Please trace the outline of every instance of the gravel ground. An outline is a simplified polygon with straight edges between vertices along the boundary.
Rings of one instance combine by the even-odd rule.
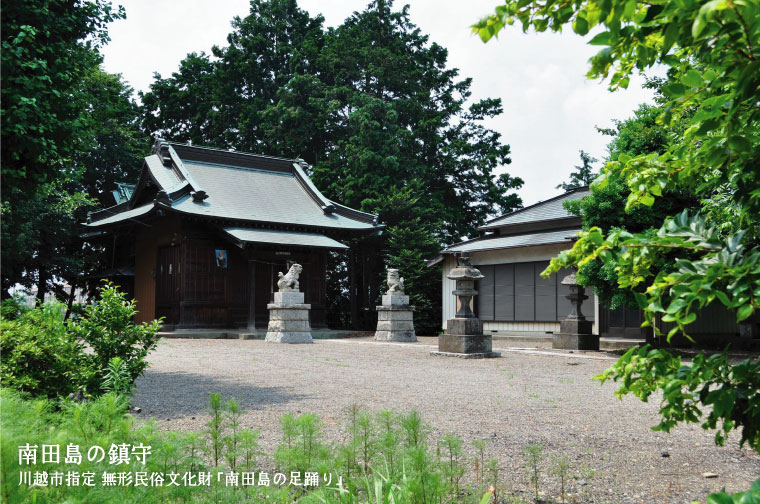
[[[760,477],[760,457],[749,449],[738,449],[738,436],[732,436],[725,447],[715,447],[712,435],[696,425],[678,427],[669,434],[649,430],[657,421],[658,400],[646,404],[628,396],[621,401],[614,396],[615,384],[601,386],[590,378],[612,364],[616,357],[597,352],[564,352],[547,349],[509,349],[510,342],[495,340],[494,348],[503,352],[499,359],[471,360],[430,356],[437,340],[423,337],[417,344],[377,343],[368,338],[317,341],[312,345],[276,345],[257,340],[217,340],[163,339],[149,359],[152,365],[138,381],[134,404],[142,408],[141,418],[154,418],[164,430],[204,430],[208,393],[215,392],[238,399],[245,411],[242,425],[262,430],[264,448],[270,450],[279,442],[279,417],[286,413],[317,413],[324,422],[325,437],[341,441],[345,436],[344,427],[351,404],[374,412],[389,408],[402,413],[416,408],[431,427],[433,439],[451,431],[462,438],[467,446],[476,439],[487,439],[488,457],[499,458],[506,487],[518,492],[529,488],[521,454],[526,443],[541,443],[548,454],[566,454],[572,463],[569,491],[577,502],[614,503],[689,503],[724,487],[731,492],[747,489],[752,481]],[[542,486],[548,495],[558,495],[556,479],[545,473]],[[718,474],[715,479],[702,477],[707,472]]]

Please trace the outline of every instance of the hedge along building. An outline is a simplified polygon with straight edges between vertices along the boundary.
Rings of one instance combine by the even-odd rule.
[[[109,272],[137,301],[139,322],[164,316],[165,328],[266,327],[268,316],[267,306],[277,288],[277,275],[295,261],[304,267],[299,281],[307,303],[311,303],[311,325],[317,329],[327,327],[326,272],[329,252],[348,253],[353,322],[361,305],[368,305],[368,280],[372,275],[360,270],[373,246],[373,239],[383,227],[373,215],[351,209],[329,200],[315,187],[304,171],[307,166],[304,161],[176,144],[158,140],[154,145],[152,155],[146,157],[135,189],[127,201],[89,216],[87,240],[101,242],[111,262]],[[345,241],[356,244],[350,250]]]
[[[446,276],[456,265],[455,255],[469,253],[472,262],[485,277],[478,282],[478,293],[473,308],[484,324],[484,332],[554,333],[559,331],[559,321],[569,313],[570,305],[565,296],[570,290],[560,282],[570,271],[564,270],[545,279],[539,275],[548,266],[550,259],[562,251],[571,247],[581,227],[581,218],[570,214],[563,207],[564,201],[582,198],[589,190],[584,187],[491,220],[479,228],[481,236],[447,247],[431,264],[442,262],[443,277],[443,327],[445,331],[448,319],[453,317],[456,310],[454,298],[451,294],[455,283]],[[585,316],[594,322],[594,333],[598,335],[598,303],[593,293],[589,293],[589,299],[581,307]]]

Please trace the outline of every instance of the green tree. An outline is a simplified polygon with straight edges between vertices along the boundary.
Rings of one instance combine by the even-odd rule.
[[[593,170],[593,164],[599,161],[581,149],[580,151],[580,157],[582,164],[574,167],[575,171],[570,174],[570,178],[568,182],[564,182],[556,186],[557,189],[562,189],[567,191],[581,187],[588,186],[593,182],[597,175]]]
[[[584,231],[596,227],[607,233],[614,230],[620,230],[632,233],[654,233],[662,225],[662,215],[673,215],[687,208],[696,209],[700,202],[692,193],[664,190],[668,197],[658,198],[651,207],[641,205],[626,209],[626,201],[629,191],[624,181],[616,177],[603,188],[597,188],[584,198],[567,202],[566,206],[570,212],[582,216]],[[609,154],[605,161],[617,161],[621,155],[634,156],[665,152],[671,140],[680,137],[684,129],[678,125],[668,127],[656,121],[664,109],[660,106],[642,104],[634,112],[633,116],[627,119],[614,121],[615,128],[597,129],[603,134],[613,138],[608,145]],[[586,263],[579,271],[579,278],[587,286],[593,287],[601,304],[613,310],[623,307],[634,308],[638,306],[632,290],[618,286],[617,262],[597,259]],[[651,267],[658,271],[673,264],[673,257],[665,256]],[[657,87],[657,81],[651,81],[646,86]],[[659,94],[655,101],[664,101]]]
[[[103,269],[101,249],[92,245],[81,243],[79,223],[85,221],[88,211],[113,205],[112,192],[118,182],[134,180],[141,165],[141,159],[148,149],[149,140],[139,129],[138,108],[131,96],[132,89],[117,75],[108,74],[95,65],[80,79],[82,93],[87,93],[91,102],[88,114],[89,126],[82,129],[81,134],[89,137],[89,148],[70,152],[70,177],[32,187],[24,191],[24,198],[3,200],[3,222],[2,236],[4,247],[2,280],[5,289],[18,283],[27,287],[37,285],[40,299],[50,290],[60,299],[70,297],[75,288],[84,286],[83,277]]]
[[[144,97],[144,127],[172,139],[306,159],[312,166],[312,179],[326,196],[354,208],[378,214],[387,227],[375,256],[373,286],[381,284],[384,268],[407,261],[409,283],[422,297],[415,300],[421,310],[418,322],[429,331],[438,330],[440,323],[434,309],[440,297],[438,281],[430,272],[423,274],[424,259],[436,254],[443,244],[470,234],[491,215],[516,209],[522,202],[514,192],[523,182],[507,173],[496,174],[510,163],[509,149],[497,133],[482,124],[503,111],[500,99],[485,99],[465,106],[470,97],[471,79],[458,79],[458,70],[447,68],[447,50],[431,41],[410,21],[407,8],[395,12],[391,2],[378,1],[352,15],[336,28],[323,30],[321,16],[311,17],[291,0],[253,1],[248,17],[234,19],[228,47],[213,49],[214,61],[203,55],[190,55],[169,79],[157,79]],[[333,278],[329,287],[339,292],[345,284],[345,279]],[[346,272],[338,260],[334,272]],[[198,100],[208,95],[210,104]]]
[[[604,47],[591,59],[590,78],[610,77],[610,88],[627,87],[631,74],[662,63],[668,70],[662,89],[667,100],[660,118],[666,126],[683,119],[685,130],[660,154],[653,152],[635,156],[621,154],[592,186],[592,191],[622,179],[630,190],[626,207],[651,206],[668,191],[692,192],[704,202],[702,212],[687,211],[666,218],[655,233],[632,233],[618,229],[606,233],[597,226],[581,233],[573,248],[553,260],[546,273],[568,266],[582,266],[596,259],[614,263],[619,286],[633,290],[651,325],[656,314],[675,325],[668,338],[694,321],[698,310],[715,301],[736,312],[738,322],[748,319],[760,305],[760,249],[757,238],[760,219],[760,110],[756,105],[760,96],[760,2],[756,0],[690,0],[685,3],[667,0],[653,2],[577,0],[567,3],[515,1],[496,7],[496,13],[473,26],[485,42],[507,25],[519,22],[524,30],[557,31],[569,23],[580,36],[597,29],[590,43]],[[644,401],[656,390],[664,390],[661,427],[664,431],[679,422],[700,422],[703,407],[713,408],[702,426],[715,429],[721,420],[723,433],[741,427],[742,440],[760,452],[760,392],[756,381],[760,360],[756,359],[737,364],[699,356],[686,365],[663,350],[645,349],[629,353],[600,378],[623,379],[619,394],[633,393]],[[658,263],[673,254],[674,269],[655,271]],[[731,214],[730,222],[714,220]],[[725,438],[719,434],[715,440],[721,444]],[[724,211],[715,211],[716,201]]]
[[[434,272],[424,271],[424,259],[438,252],[442,244],[472,233],[489,215],[512,210],[521,204],[518,196],[509,192],[523,183],[505,173],[495,177],[495,171],[509,163],[509,146],[502,144],[498,133],[484,127],[481,122],[502,112],[500,99],[486,99],[465,107],[471,84],[469,79],[457,80],[457,70],[446,68],[447,51],[424,35],[409,20],[408,10],[394,11],[390,2],[377,1],[370,4],[364,11],[355,13],[327,36],[322,62],[330,69],[323,99],[328,104],[329,148],[314,166],[314,181],[330,197],[351,206],[375,213],[388,225],[383,253],[385,260],[378,263],[377,272],[389,267],[399,267],[407,282],[409,292],[419,295],[414,301],[419,310],[418,331],[434,334],[441,327],[436,308],[440,302],[440,289]]]
[[[81,93],[81,76],[86,74],[101,61],[95,49],[108,41],[106,25],[113,20],[124,17],[124,10],[113,11],[110,2],[104,0],[76,3],[60,0],[32,0],[23,2],[11,2],[3,5],[2,28],[2,140],[2,184],[4,197],[23,197],[17,193],[71,175],[65,171],[73,153],[89,147],[86,138],[82,139],[80,131],[88,122],[85,114],[89,102]]]
[[[307,79],[316,73],[314,69],[324,37],[321,15],[314,18],[298,7],[295,0],[252,0],[249,15],[243,18],[235,17],[232,21],[232,31],[227,38],[228,46],[212,47],[212,55],[191,53],[180,64],[179,70],[165,79],[156,73],[150,91],[141,95],[144,109],[143,126],[146,131],[172,140],[277,155],[299,155],[290,148],[290,142],[282,138],[283,129],[287,139],[309,138],[308,131],[301,129],[301,115],[287,107],[278,114],[265,116],[269,107],[275,107],[280,94],[287,100],[285,88],[300,89],[299,79]],[[298,114],[295,120],[279,122],[276,116]],[[270,133],[280,141],[271,142]],[[299,131],[286,130],[290,126]],[[306,100],[312,94],[307,90]]]
[[[53,0],[4,4],[2,20],[2,238],[3,245],[2,295],[7,297],[9,288],[18,283],[28,287],[37,284],[40,300],[50,288],[63,297],[62,280],[74,285],[88,263],[94,268],[98,264],[87,260],[92,251],[81,244],[77,224],[85,219],[87,206],[109,202],[108,193],[116,182],[132,176],[139,165],[137,159],[143,148],[136,120],[137,108],[131,97],[131,90],[120,78],[103,72],[98,48],[108,40],[106,27],[109,22],[124,16],[123,9],[114,10],[108,1],[75,3]]]

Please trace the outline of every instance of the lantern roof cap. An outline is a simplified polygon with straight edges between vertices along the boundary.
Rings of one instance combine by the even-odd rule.
[[[457,257],[458,266],[452,269],[446,277],[453,280],[475,280],[485,278],[478,269],[471,265],[471,259],[467,253]]]

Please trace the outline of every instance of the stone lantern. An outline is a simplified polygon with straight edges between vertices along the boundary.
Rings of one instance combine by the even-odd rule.
[[[592,322],[586,319],[582,312],[581,307],[583,303],[589,296],[585,295],[585,290],[583,286],[578,284],[574,272],[562,279],[561,284],[569,287],[570,293],[565,296],[571,302],[571,308],[570,312],[564,320],[560,321],[560,332],[553,335],[552,348],[557,349],[590,350],[599,350],[599,336],[592,334]]]
[[[438,351],[431,354],[469,358],[476,358],[497,357],[501,354],[492,351],[492,335],[483,335],[483,323],[473,312],[471,307],[478,292],[475,288],[475,282],[484,277],[478,269],[471,265],[469,255],[465,253],[457,258],[458,266],[450,271],[447,278],[455,281],[455,288],[452,293],[456,298],[456,310],[455,317],[447,321],[447,332],[439,336]]]

